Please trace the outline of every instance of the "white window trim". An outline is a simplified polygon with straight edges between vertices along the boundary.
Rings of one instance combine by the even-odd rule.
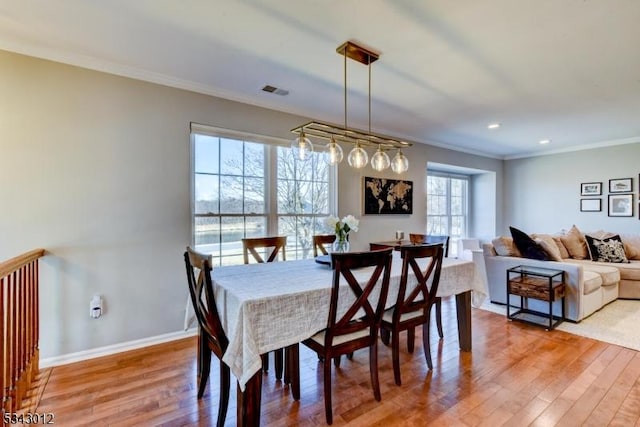
[[[189,171],[190,181],[190,245],[195,246],[195,134],[206,135],[221,138],[227,138],[262,143],[268,146],[275,146],[284,147],[289,146],[291,142],[283,138],[268,136],[247,132],[223,128],[199,123],[190,122],[190,167]],[[267,233],[276,235],[278,228],[277,195],[277,186],[277,175],[276,171],[277,157],[274,149],[267,149],[265,161],[268,166],[265,171],[265,182],[269,190],[269,196],[265,201],[265,211],[267,218]],[[337,215],[338,188],[337,183],[337,166],[330,168],[328,180],[329,190],[329,213]]]

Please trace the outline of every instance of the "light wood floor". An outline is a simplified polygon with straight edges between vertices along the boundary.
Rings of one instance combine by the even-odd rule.
[[[333,371],[334,425],[383,426],[422,426],[427,425],[456,426],[507,426],[640,425],[640,352],[557,331],[547,332],[540,328],[506,321],[503,316],[473,308],[473,352],[464,354],[458,350],[454,303],[448,298],[443,305],[444,340],[438,341],[434,330],[431,344],[435,370],[428,372],[419,340],[414,354],[401,353],[403,386],[394,385],[390,350],[381,344],[379,350],[382,402],[374,401],[369,380],[367,351],[356,352],[352,361],[343,360],[340,368]],[[196,400],[195,359],[195,339],[187,339],[103,358],[52,368],[37,411],[55,413],[55,425],[66,426],[140,425],[193,426],[214,425],[217,416],[218,382],[217,365],[212,366],[212,381],[202,401]],[[316,426],[325,424],[322,388],[322,370],[315,355],[301,345],[301,401],[294,402],[288,388],[274,378],[272,371],[264,378],[262,400],[262,426]],[[227,425],[235,425],[236,389],[232,386]]]

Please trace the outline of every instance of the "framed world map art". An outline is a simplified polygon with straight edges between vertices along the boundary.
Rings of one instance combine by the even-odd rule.
[[[364,177],[364,214],[412,214],[413,185],[412,181],[407,181],[382,178]]]

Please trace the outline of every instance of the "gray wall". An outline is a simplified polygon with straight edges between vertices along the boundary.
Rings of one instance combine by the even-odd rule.
[[[308,120],[301,117],[180,90],[0,51],[0,160],[0,199],[4,207],[0,220],[0,261],[35,248],[45,248],[49,254],[41,261],[41,357],[49,358],[181,331],[187,294],[181,255],[191,239],[189,145],[189,125],[191,121],[224,128],[290,139],[289,129]],[[424,230],[426,226],[424,187],[427,161],[497,171],[497,186],[501,183],[502,161],[419,144],[406,151],[411,161],[409,171],[401,178],[415,181],[413,216],[362,216],[362,175],[396,177],[393,173],[377,174],[369,167],[357,172],[343,163],[338,169],[339,216],[351,213],[361,217],[361,230],[352,237],[353,248],[366,248],[369,241],[392,238],[394,230]],[[89,302],[93,294],[104,295],[106,314],[98,320],[89,319]]]
[[[498,174],[495,172],[484,172],[486,173],[475,174],[471,176],[470,184],[471,188],[470,193],[470,210],[469,230],[468,237],[478,238],[482,241],[489,241],[496,236],[496,227],[498,215],[496,207],[498,197],[501,197],[501,193],[497,189],[497,178]]]
[[[604,230],[621,233],[633,233],[640,232],[640,222],[638,218],[638,181],[640,170],[640,142],[637,143],[566,153],[505,161],[504,178],[504,219],[499,230],[499,234],[509,234],[508,226],[512,225],[528,233],[537,232],[555,233],[564,229],[568,230],[574,223],[582,232]],[[624,178],[633,178],[634,217],[608,217],[608,207],[607,200],[609,179]],[[602,182],[602,212],[580,212],[580,184],[585,182]]]

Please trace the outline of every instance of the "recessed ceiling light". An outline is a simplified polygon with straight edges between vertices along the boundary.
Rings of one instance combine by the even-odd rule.
[[[549,144],[551,141],[551,139],[543,139],[539,141],[539,143],[545,145],[545,144]]]
[[[501,123],[490,123],[487,127],[492,130],[497,129],[501,127]]]

